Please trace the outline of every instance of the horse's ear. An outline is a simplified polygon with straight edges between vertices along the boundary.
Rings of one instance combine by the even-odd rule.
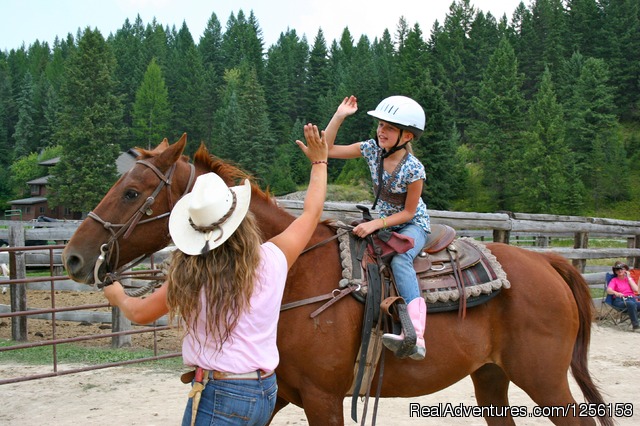
[[[169,145],[167,138],[164,138],[161,143],[160,143],[152,150],[149,152],[153,155],[157,155],[166,149]]]
[[[187,137],[187,133],[183,133],[182,135],[176,144],[182,146],[182,150],[184,150],[185,145],[186,147]]]
[[[156,165],[160,170],[165,171],[173,164],[177,162],[181,156],[183,152],[186,145],[187,137],[185,132],[180,139],[174,145],[169,145],[165,150],[155,157],[156,159]],[[162,144],[167,143],[168,145],[167,139],[165,139]]]

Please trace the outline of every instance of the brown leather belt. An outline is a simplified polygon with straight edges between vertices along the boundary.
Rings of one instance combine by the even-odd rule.
[[[260,378],[265,378],[269,377],[275,373],[272,371],[258,370],[246,373],[233,373],[210,370],[208,373],[208,378],[215,380],[257,380]],[[181,377],[181,381],[186,384],[191,382],[194,378],[196,373],[196,369],[183,374]]]

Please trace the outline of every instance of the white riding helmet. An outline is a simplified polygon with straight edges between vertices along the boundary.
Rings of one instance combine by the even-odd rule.
[[[411,131],[417,140],[421,136],[424,131],[426,118],[423,108],[415,101],[409,97],[396,95],[383,99],[373,111],[368,111],[368,114],[380,120],[393,124],[401,129]]]

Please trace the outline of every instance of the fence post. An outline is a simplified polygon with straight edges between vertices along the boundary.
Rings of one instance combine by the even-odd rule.
[[[123,331],[127,331],[131,329],[131,321],[125,317],[121,310],[116,307],[112,307],[112,331],[115,332]],[[112,348],[131,347],[131,335],[119,335],[117,336],[113,336],[111,345]],[[129,285],[131,280],[129,278],[121,279],[121,284],[125,286]]]
[[[498,230],[494,229],[493,232],[493,242],[498,242],[502,243],[509,244],[510,236],[510,231],[506,230]]]
[[[589,232],[576,232],[574,235],[574,249],[588,248],[588,244]],[[573,259],[572,264],[582,273],[584,273],[586,264],[586,259]]]
[[[629,237],[627,240],[627,247],[630,248],[640,248],[640,235],[636,235],[636,236]],[[627,264],[631,266],[629,267],[635,268],[639,268],[640,266],[640,258],[631,257],[627,259]]]
[[[21,311],[26,311],[27,307],[27,301],[26,284],[14,284],[10,286],[11,312]],[[24,252],[10,252],[9,256],[10,262],[10,279],[26,279],[26,258]],[[17,341],[27,341],[27,316],[12,317],[11,324],[12,340]],[[25,235],[22,222],[10,223],[9,229],[8,242],[10,247],[21,247],[25,246]]]
[[[535,239],[535,245],[538,247],[548,247],[549,245],[549,238],[551,237],[544,235],[538,235],[534,237]]]

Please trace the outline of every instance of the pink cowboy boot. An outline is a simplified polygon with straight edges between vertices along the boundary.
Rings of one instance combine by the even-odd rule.
[[[416,333],[416,343],[409,357],[415,360],[423,360],[426,354],[426,350],[424,338],[424,334],[426,322],[426,316],[427,310],[425,301],[422,297],[418,297],[407,304],[407,311]],[[398,335],[390,333],[385,333],[382,338],[384,345],[395,353],[400,347],[404,339],[404,332]]]

